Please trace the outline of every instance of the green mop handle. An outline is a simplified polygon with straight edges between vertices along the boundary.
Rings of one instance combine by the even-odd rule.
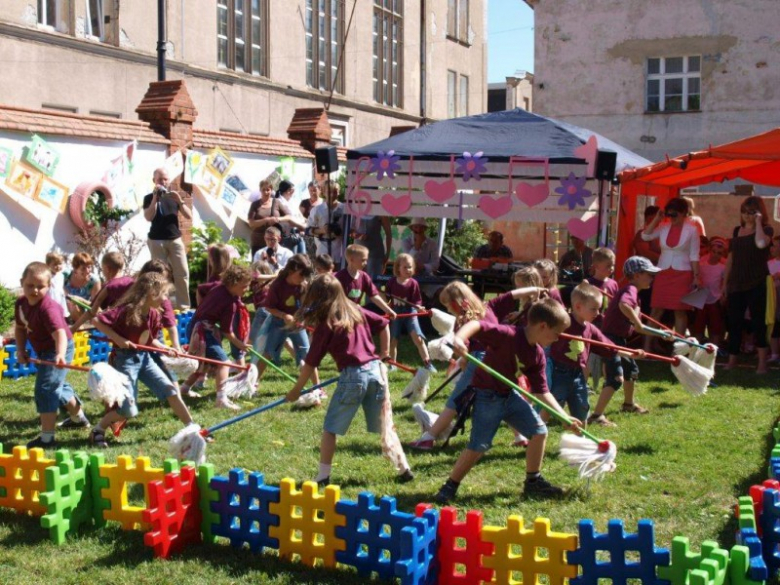
[[[74,295],[67,295],[66,298],[76,305],[82,309],[87,311],[91,311],[92,306],[81,298]]]
[[[266,358],[249,345],[248,344],[246,348],[249,353],[263,362],[278,372],[282,374],[285,378],[294,383],[297,382],[297,379],[293,377],[288,373],[283,370],[275,364],[270,360]]]
[[[570,418],[554,409],[542,401],[532,394],[526,391],[510,380],[484,363],[474,356],[466,352],[463,355],[471,362],[488,373],[496,379],[519,392],[526,398],[544,410],[564,424],[571,426],[572,422]],[[598,444],[605,442],[596,437],[583,428],[578,429],[584,436]]]

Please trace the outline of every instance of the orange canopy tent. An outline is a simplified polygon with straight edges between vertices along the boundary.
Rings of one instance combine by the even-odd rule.
[[[637,229],[636,223],[637,197],[642,195],[656,197],[658,206],[664,206],[668,200],[679,195],[680,189],[711,183],[741,179],[756,184],[780,187],[780,127],[771,131],[719,146],[673,158],[638,169],[624,171],[618,175],[621,191],[616,252],[618,270],[631,252],[631,244]]]

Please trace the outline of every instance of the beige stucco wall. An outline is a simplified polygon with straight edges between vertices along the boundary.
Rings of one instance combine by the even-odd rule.
[[[4,82],[0,87],[0,103],[31,108],[49,104],[75,108],[78,113],[112,112],[126,119],[136,119],[135,110],[151,81],[156,80],[156,0],[136,0],[119,3],[119,14],[115,15],[116,39],[112,44],[83,39],[84,2],[73,2],[69,17],[70,35],[49,31],[36,26],[35,3],[28,0],[4,0],[0,20],[0,49],[4,56]],[[229,130],[284,138],[295,108],[322,106],[328,95],[306,86],[305,67],[304,0],[269,0],[269,78],[259,78],[217,68],[216,11],[214,0],[168,0],[167,25],[170,57],[168,79],[185,78],[199,115],[195,127],[212,130]],[[372,67],[372,30],[373,2],[358,1],[344,59],[345,93],[335,98],[330,111],[348,120],[348,146],[357,146],[387,137],[392,126],[418,124],[420,120],[420,37],[421,15],[419,0],[406,0],[404,7],[403,83],[403,107],[391,109],[373,102]],[[447,115],[446,77],[448,68],[469,76],[469,114],[486,111],[486,1],[471,1],[471,45],[467,47],[446,39],[447,0],[427,0],[427,118],[441,118]]]
[[[653,0],[597,0],[582,2],[578,0],[534,1],[535,31],[535,79],[534,106],[537,113],[562,119],[597,131],[651,160],[659,160],[666,154],[675,155],[738,139],[780,125],[780,43],[777,33],[780,28],[780,6],[776,0]],[[702,104],[700,113],[645,114],[645,64],[648,57],[694,55],[702,55]]]

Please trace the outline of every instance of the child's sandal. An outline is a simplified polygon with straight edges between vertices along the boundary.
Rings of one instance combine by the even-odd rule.
[[[621,412],[625,413],[640,414],[648,414],[649,410],[635,403],[629,404],[624,403],[621,408]]]

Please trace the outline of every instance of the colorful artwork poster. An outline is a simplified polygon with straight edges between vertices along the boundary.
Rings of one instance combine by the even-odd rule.
[[[233,160],[223,151],[217,146],[210,154],[208,161],[208,167],[221,179],[225,178],[233,165]]]
[[[291,157],[281,157],[280,160],[279,173],[283,179],[289,179],[294,176],[295,168],[295,159]]]
[[[39,184],[43,176],[41,173],[26,166],[17,160],[12,166],[9,174],[6,180],[6,185],[16,192],[29,198],[34,199],[38,189]]]
[[[223,205],[224,205],[231,210],[234,208],[237,199],[241,197],[239,192],[228,184],[227,182],[223,182],[222,187],[219,198]]]
[[[202,180],[198,185],[205,194],[216,199],[220,198],[220,191],[222,183],[222,179],[209,169],[207,169],[203,174]]]
[[[111,190],[114,201],[114,205],[118,208],[134,210],[138,208],[138,200],[135,186],[132,174],[133,168],[133,157],[136,147],[136,142],[131,142],[124,146],[120,155],[111,160],[108,168],[101,179]]]
[[[7,177],[10,171],[13,161],[13,153],[11,149],[3,147],[0,147],[0,178]]]
[[[184,159],[181,151],[177,151],[165,160],[163,167],[168,171],[169,179],[172,182],[182,174],[184,170]]]
[[[225,179],[225,183],[235,190],[239,192],[244,192],[249,191],[249,188],[243,180],[236,174],[232,174]]]
[[[186,159],[184,167],[184,181],[190,184],[199,185],[202,183],[204,171],[206,170],[206,164],[208,157],[202,153],[193,150],[189,150],[186,155]]]
[[[59,153],[41,137],[37,135],[33,135],[31,144],[27,147],[23,157],[26,162],[46,175],[49,176],[53,175],[60,158]]]
[[[69,190],[67,187],[59,183],[48,177],[44,176],[41,180],[38,190],[34,199],[44,205],[56,210],[60,213],[65,212]]]

